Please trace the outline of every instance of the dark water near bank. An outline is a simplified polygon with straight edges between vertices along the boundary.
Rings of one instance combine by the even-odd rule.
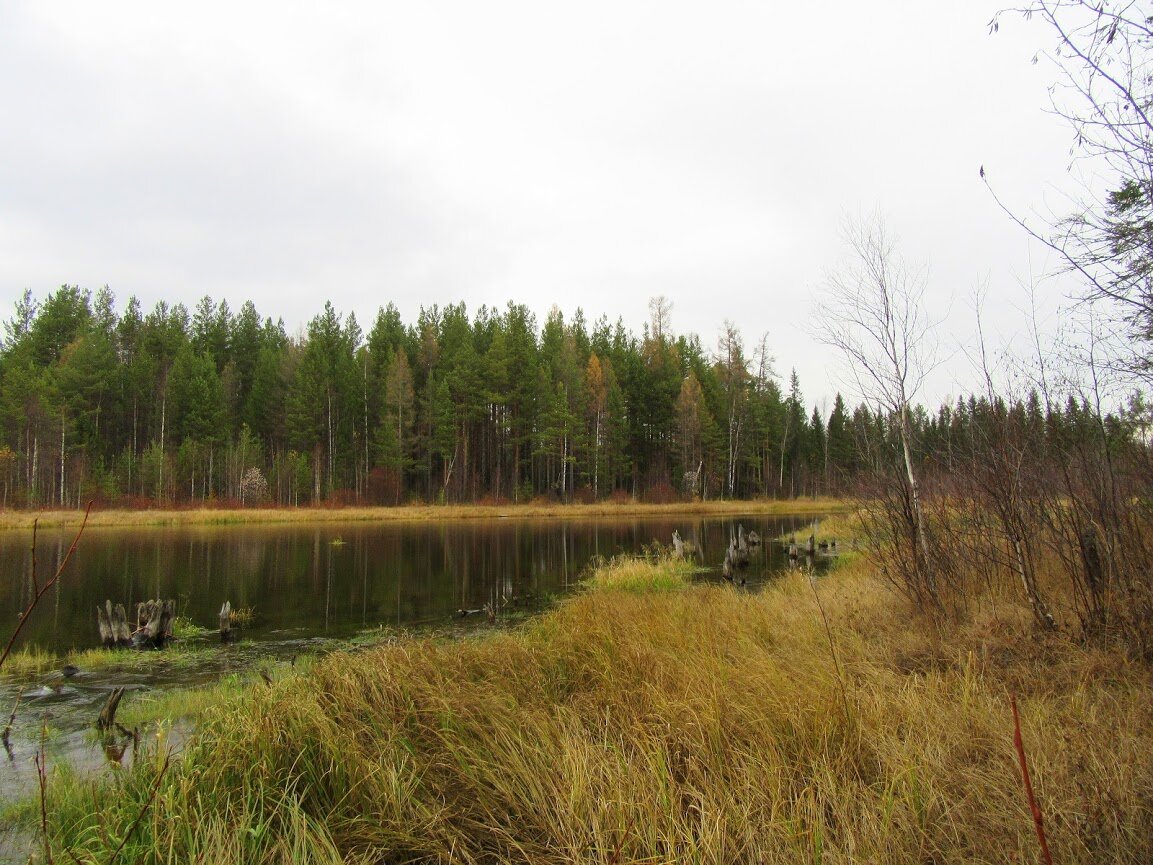
[[[656,539],[668,545],[674,528],[702,549],[703,580],[720,580],[720,564],[731,534],[739,522],[767,541],[753,556],[746,575],[753,589],[789,565],[784,547],[767,542],[791,530],[807,536],[812,517],[697,518],[686,516],[601,520],[473,520],[429,522],[163,528],[89,529],[58,585],[42,600],[22,634],[21,644],[61,654],[98,646],[95,607],[107,599],[129,605],[152,598],[176,598],[179,614],[204,627],[215,628],[222,601],[255,610],[255,619],[237,644],[221,647],[212,634],[194,639],[214,648],[195,664],[167,665],[162,651],[146,670],[95,669],[65,680],[58,671],[20,681],[0,677],[0,728],[20,693],[11,758],[0,751],[0,805],[35,786],[32,760],[42,726],[50,727],[49,762],[90,768],[104,759],[89,730],[111,688],[154,689],[211,681],[231,671],[247,670],[267,657],[286,658],[380,626],[489,627],[487,615],[459,618],[456,611],[495,607],[499,619],[539,609],[573,588],[594,558],[636,553]],[[0,533],[0,646],[35,590],[30,532]],[[35,555],[35,572],[41,584],[55,571],[71,540],[71,532],[40,532]]]
[[[594,557],[636,552],[656,538],[668,545],[673,529],[702,546],[705,566],[719,568],[731,530],[739,522],[767,539],[808,524],[809,518],[754,517],[706,519],[664,517],[583,521],[461,520],[448,522],[378,523],[170,528],[89,529],[56,589],[46,596],[22,634],[22,642],[59,653],[98,646],[95,607],[107,599],[130,606],[151,598],[175,598],[180,614],[205,627],[215,627],[222,602],[255,609],[257,619],[244,635],[255,640],[281,639],[287,634],[341,636],[381,624],[406,625],[444,619],[460,609],[524,602],[566,592]],[[0,533],[0,636],[34,592],[30,533]],[[72,534],[40,532],[35,566],[40,582],[52,575],[66,551]],[[767,553],[755,556],[748,576],[753,582],[784,565],[784,550],[767,544]]]

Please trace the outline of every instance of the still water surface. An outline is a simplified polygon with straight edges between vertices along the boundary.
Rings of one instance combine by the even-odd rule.
[[[67,680],[57,671],[23,681],[0,679],[0,727],[20,694],[11,758],[0,753],[0,802],[30,791],[39,730],[51,726],[49,760],[82,768],[97,765],[104,759],[89,730],[110,689],[147,690],[207,682],[272,657],[287,658],[303,651],[322,650],[330,641],[382,626],[418,627],[488,626],[483,614],[460,619],[457,612],[492,605],[503,612],[536,610],[575,586],[594,558],[637,553],[657,539],[668,546],[674,528],[701,547],[702,580],[720,580],[720,564],[731,535],[740,523],[767,541],[754,552],[746,575],[752,589],[789,566],[784,547],[768,541],[789,532],[807,535],[812,518],[751,516],[715,518],[665,516],[658,518],[529,521],[517,519],[172,528],[89,529],[56,588],[40,603],[22,636],[23,644],[62,654],[99,645],[94,608],[108,599],[127,605],[152,598],[176,598],[179,614],[204,627],[215,628],[221,603],[253,608],[256,618],[234,645],[220,646],[213,635],[194,638],[214,647],[198,665],[166,665],[163,652],[156,652],[156,664],[144,670],[88,669]],[[33,559],[29,532],[0,533],[0,640],[6,641],[17,614],[31,598]],[[55,571],[70,544],[73,532],[40,533],[35,554],[36,573],[41,583]]]
[[[594,557],[633,554],[656,539],[667,545],[674,529],[701,546],[705,567],[719,568],[731,532],[739,523],[768,539],[809,524],[809,517],[746,517],[734,518],[671,517],[599,520],[464,520],[437,522],[243,526],[88,530],[57,588],[44,599],[22,634],[23,643],[60,653],[98,646],[95,607],[107,599],[127,605],[152,598],[175,598],[179,614],[204,627],[215,627],[222,602],[254,609],[257,618],[246,638],[273,641],[287,634],[340,637],[382,623],[402,626],[440,621],[460,610],[527,601],[564,593],[576,582]],[[0,608],[11,623],[33,593],[31,539],[26,533],[0,533]],[[40,533],[35,566],[41,582],[52,574],[67,550],[72,533]],[[754,584],[784,565],[784,550],[768,543],[753,559],[748,578]]]

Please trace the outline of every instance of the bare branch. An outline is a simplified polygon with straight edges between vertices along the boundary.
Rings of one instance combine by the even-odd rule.
[[[0,655],[0,668],[4,664],[30,615],[42,598],[58,581],[75,551],[84,532],[92,506],[90,501],[85,511],[82,524],[67,552],[52,578],[41,587],[37,586],[34,597],[26,608],[21,612],[18,623],[3,651]],[[33,558],[33,580],[35,586],[35,558]],[[36,529],[36,523],[34,523],[34,538]]]

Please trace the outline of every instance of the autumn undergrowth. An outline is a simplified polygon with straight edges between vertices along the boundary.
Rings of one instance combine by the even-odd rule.
[[[161,752],[109,782],[70,777],[49,787],[52,841],[59,861],[104,861],[127,834],[121,861],[144,862],[785,862],[1037,862],[1036,839],[1016,764],[1009,694],[1016,693],[1033,779],[1056,862],[1153,862],[1153,687],[1147,667],[1034,630],[1027,609],[1004,601],[948,626],[922,619],[878,579],[863,556],[815,582],[795,571],[760,593],[695,581],[682,564],[632,559],[603,566],[583,591],[516,629],[468,639],[413,637],[357,653],[337,653],[226,694],[202,711],[199,732],[163,778],[140,825],[129,831],[155,785]]]

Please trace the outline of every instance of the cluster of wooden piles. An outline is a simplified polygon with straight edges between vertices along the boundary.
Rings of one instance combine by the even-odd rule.
[[[176,601],[171,600],[150,600],[137,603],[134,622],[130,622],[124,605],[107,600],[103,606],[97,605],[97,621],[101,642],[104,647],[164,648],[173,638],[173,625],[175,617]],[[227,642],[235,639],[236,634],[233,629],[231,603],[225,600],[219,615],[219,625],[221,640]]]
[[[838,551],[835,538],[831,541],[823,539],[817,543],[814,534],[809,535],[803,551],[805,556],[811,558],[817,554],[818,550],[824,555],[836,555]],[[796,537],[791,535],[788,547],[788,555],[791,560],[796,560],[800,558],[801,551],[796,541]]]
[[[739,523],[736,535],[731,537],[722,566],[722,577],[726,580],[732,582],[739,582],[734,571],[747,569],[750,562],[750,547],[760,546],[760,537],[754,530],[746,536],[743,525]],[[739,578],[740,585],[745,585],[746,579],[742,574]]]
[[[106,647],[129,646],[140,648],[161,648],[172,639],[172,631],[175,609],[175,600],[150,600],[137,603],[134,623],[129,623],[124,605],[106,600],[103,607],[97,605],[97,621],[102,645]]]

